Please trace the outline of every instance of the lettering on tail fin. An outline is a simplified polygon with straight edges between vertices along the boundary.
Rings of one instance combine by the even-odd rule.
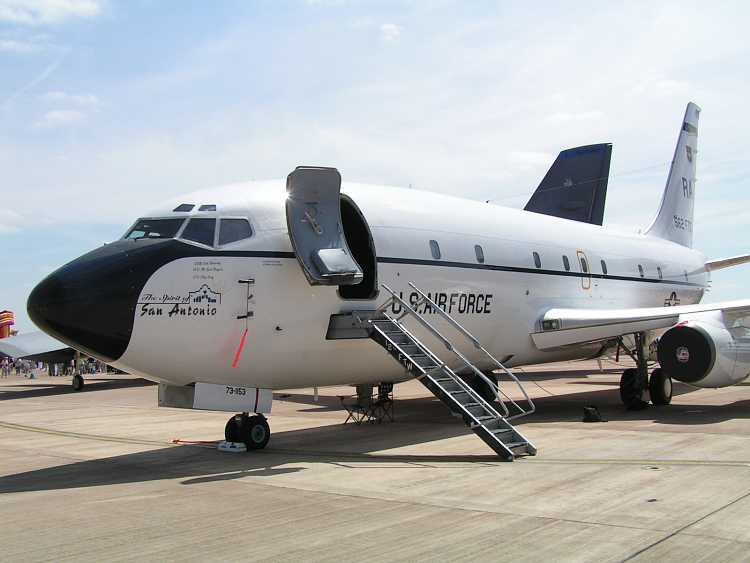
[[[680,129],[672,163],[657,215],[646,231],[647,235],[669,240],[688,247],[692,247],[693,231],[694,199],[696,187],[696,168],[698,123],[700,108],[691,102],[687,107]]]

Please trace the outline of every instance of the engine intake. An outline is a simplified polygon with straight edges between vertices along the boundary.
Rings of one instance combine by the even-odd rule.
[[[742,334],[735,335],[736,329],[728,329],[720,311],[697,314],[667,330],[658,342],[657,356],[662,369],[673,379],[699,387],[719,388],[735,384],[750,376],[750,348],[746,344],[748,339]]]
[[[696,383],[703,379],[711,370],[715,364],[716,354],[714,342],[707,333],[695,327],[684,325],[677,325],[666,332],[659,341],[657,355],[661,367],[674,379],[687,383]]]

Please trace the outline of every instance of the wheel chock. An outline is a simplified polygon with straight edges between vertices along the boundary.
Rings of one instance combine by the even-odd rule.
[[[217,448],[218,450],[223,452],[238,453],[243,453],[247,452],[247,448],[244,442],[234,442],[222,441],[218,443]]]

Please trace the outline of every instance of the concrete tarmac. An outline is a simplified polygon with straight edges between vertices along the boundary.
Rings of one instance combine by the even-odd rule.
[[[126,376],[90,377],[84,392],[72,393],[69,378],[0,378],[0,561],[208,561],[251,560],[300,561],[334,560],[417,561],[454,560],[489,561],[748,561],[750,555],[750,389],[744,385],[720,390],[694,390],[677,384],[673,405],[627,413],[618,401],[619,368],[600,373],[595,362],[550,365],[523,370],[539,411],[518,425],[540,450],[537,456],[504,463],[416,381],[395,386],[395,423],[343,426],[345,415],[336,396],[351,393],[351,388],[323,388],[317,404],[310,389],[277,393],[270,422],[273,435],[266,450],[244,454],[218,453],[210,442],[220,440],[229,414],[156,408],[156,385]],[[597,405],[607,422],[581,423],[582,406]]]

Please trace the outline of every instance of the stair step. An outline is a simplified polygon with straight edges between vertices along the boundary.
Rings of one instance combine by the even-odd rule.
[[[504,443],[505,446],[509,449],[519,448],[520,447],[525,446],[528,444],[525,442],[510,442],[508,443]]]
[[[460,419],[469,427],[503,460],[510,461],[521,455],[536,455],[536,449],[505,418],[494,411],[494,407],[489,406],[470,388],[436,357],[431,350],[415,340],[405,328],[385,314],[377,314],[374,320],[371,312],[368,317],[373,329],[368,331],[371,338],[385,348],[397,361],[406,366],[413,375],[424,374],[417,378],[441,400],[450,410],[452,414]],[[420,320],[425,321],[421,314],[411,311],[410,314]]]

